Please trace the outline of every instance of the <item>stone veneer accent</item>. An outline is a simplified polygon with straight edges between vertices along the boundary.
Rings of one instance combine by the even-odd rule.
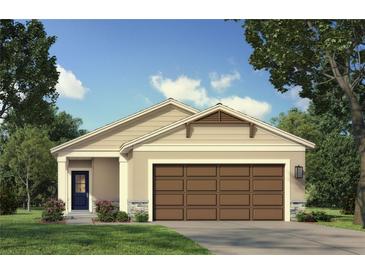
[[[148,200],[130,200],[132,201],[128,201],[128,213],[132,218],[136,212],[139,211],[143,211],[148,212]]]
[[[146,200],[130,200],[132,201],[128,201],[128,214],[132,217],[134,216],[135,212],[140,211],[144,211],[148,212],[148,201]],[[305,201],[292,201],[291,204],[290,213],[291,217],[291,221],[296,221],[296,214],[300,211],[305,209]]]
[[[296,214],[300,211],[304,210],[305,208],[305,201],[291,201],[291,206],[290,211],[291,221],[296,221]]]

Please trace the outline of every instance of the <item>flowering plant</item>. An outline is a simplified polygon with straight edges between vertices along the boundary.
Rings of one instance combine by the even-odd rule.
[[[65,203],[60,199],[52,199],[54,198],[47,200],[48,201],[44,204],[44,208],[42,214],[42,220],[48,222],[54,222],[61,221],[65,218],[64,217]]]

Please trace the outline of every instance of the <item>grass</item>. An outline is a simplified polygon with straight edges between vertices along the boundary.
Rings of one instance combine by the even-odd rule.
[[[319,224],[332,227],[348,229],[360,231],[365,232],[365,228],[364,230],[360,225],[353,224],[353,215],[348,215],[342,214],[340,210],[339,209],[325,208],[306,208],[307,213],[308,212],[313,211],[323,211],[332,216],[333,220],[330,222],[318,222]]]
[[[0,216],[0,254],[68,254],[72,255],[79,254],[141,254],[145,255],[154,254],[158,255],[167,254],[209,254],[209,251],[191,240],[166,227],[158,225],[137,224],[125,225],[78,225],[56,224],[40,224],[41,210],[34,210],[29,213],[23,210],[18,210],[17,215]]]

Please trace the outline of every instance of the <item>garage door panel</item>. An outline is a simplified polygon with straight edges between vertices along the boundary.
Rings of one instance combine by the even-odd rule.
[[[158,194],[156,195],[155,196],[155,204],[158,205],[170,205],[174,206],[179,205],[183,206],[184,204],[184,195],[182,194]]]
[[[155,218],[159,220],[183,220],[184,218],[184,210],[183,208],[175,209],[171,208],[167,209],[161,208],[159,208],[155,210]]]
[[[186,170],[186,175],[188,176],[205,177],[203,176],[210,177],[215,177],[217,174],[217,169],[216,165],[187,165]]]
[[[155,182],[155,190],[160,191],[180,191],[184,190],[184,181],[180,179],[157,179]]]
[[[221,208],[220,211],[220,220],[249,220],[250,218],[250,209],[248,208],[238,208],[240,209],[234,208]]]
[[[220,197],[220,205],[249,205],[250,203],[250,198],[248,194],[221,194]]]
[[[281,179],[254,179],[253,182],[253,188],[254,190],[263,191],[282,191],[283,189],[283,180]]]
[[[217,218],[217,210],[214,208],[209,208],[205,209],[199,208],[200,209],[192,208],[187,208],[186,211],[186,216],[187,220],[216,220]]]
[[[283,209],[281,208],[254,208],[253,211],[253,220],[283,220]]]
[[[164,164],[154,166],[153,196],[154,202],[154,220],[283,220],[284,214],[284,165],[253,164]]]
[[[257,206],[264,205],[279,206],[283,205],[283,198],[282,194],[254,194],[253,197],[253,205],[259,205]]]
[[[155,169],[155,176],[160,177],[179,176],[183,176],[183,166],[179,165],[163,165],[161,166],[156,166]]]
[[[204,194],[200,195],[194,194],[188,194],[187,197],[187,205],[209,205],[215,206],[217,203],[217,195],[215,194]]]
[[[220,176],[229,176],[227,177],[234,176],[249,176],[250,174],[250,166],[248,165],[224,165],[220,166]]]
[[[187,190],[192,191],[216,191],[217,189],[217,184],[216,180],[204,180],[200,179],[198,180],[187,180]]]
[[[268,176],[279,177],[283,176],[283,169],[281,165],[254,165],[252,169],[253,171],[253,176]]]
[[[250,188],[250,183],[249,179],[221,179],[220,182],[220,191],[230,191],[234,190],[241,191],[248,191]]]

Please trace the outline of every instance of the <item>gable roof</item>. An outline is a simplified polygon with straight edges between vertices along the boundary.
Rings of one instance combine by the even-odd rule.
[[[85,140],[105,132],[111,129],[131,121],[135,119],[148,114],[154,111],[169,105],[172,105],[185,110],[193,114],[197,113],[199,111],[191,107],[172,98],[168,99],[163,101],[159,103],[148,108],[126,117],[103,126],[77,138],[71,140],[55,147],[51,148],[51,153],[54,154],[66,148]]]
[[[239,119],[242,119],[257,126],[267,130],[273,133],[295,142],[309,148],[313,149],[316,145],[314,143],[282,130],[260,120],[235,110],[219,103],[218,104],[203,111],[197,113],[184,119],[178,121],[166,126],[144,135],[136,138],[130,141],[123,144],[120,149],[120,153],[126,153],[135,146],[176,128],[187,123],[190,123],[219,110],[224,111],[233,116]]]

